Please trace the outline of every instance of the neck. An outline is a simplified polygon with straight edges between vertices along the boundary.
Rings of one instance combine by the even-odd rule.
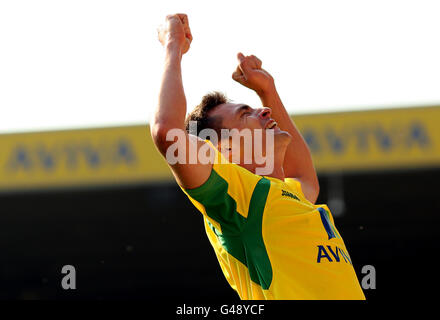
[[[285,176],[283,167],[286,150],[286,148],[280,147],[279,147],[274,150],[274,161],[272,173],[264,175],[266,176],[276,178],[282,180],[284,180]]]
[[[275,144],[275,146],[273,149],[273,162],[267,159],[259,159],[262,161],[254,161],[257,159],[253,158],[254,162],[250,164],[240,163],[235,163],[251,172],[259,175],[276,178],[281,180],[285,180],[285,175],[283,167],[286,152],[288,143],[290,143],[290,139],[284,139]],[[224,155],[230,162],[233,162],[231,153],[226,152]],[[217,149],[222,150],[219,144]],[[267,158],[271,156],[266,154]],[[259,165],[256,163],[261,163],[263,164]]]
[[[285,176],[283,167],[281,166],[277,166],[275,165],[272,173],[265,176],[276,178],[282,180],[284,180]]]
[[[278,178],[276,179],[284,180],[285,176],[283,167],[285,154],[286,152],[286,148],[276,148],[278,149],[274,150],[274,155],[273,168],[269,173],[265,174],[260,174],[269,177]],[[267,163],[263,163],[262,165],[250,164],[238,164],[241,166],[255,174],[257,174],[257,168],[263,169],[262,168],[268,169],[267,168]]]

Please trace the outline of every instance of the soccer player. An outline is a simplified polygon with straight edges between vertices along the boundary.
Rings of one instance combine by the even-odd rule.
[[[158,150],[165,156],[178,184],[203,216],[207,236],[214,249],[221,268],[230,286],[237,292],[241,299],[365,299],[345,244],[335,226],[329,208],[325,205],[314,205],[320,189],[308,147],[286,111],[277,92],[273,77],[262,68],[262,63],[257,57],[238,54],[238,66],[231,76],[234,80],[256,92],[264,107],[254,108],[242,103],[233,103],[217,91],[204,96],[201,103],[186,118],[186,100],[182,83],[181,64],[182,57],[189,49],[192,39],[187,17],[184,13],[166,16],[166,22],[158,31],[159,39],[165,50],[165,62],[157,109],[151,123],[151,133]],[[233,139],[244,130],[250,131],[257,142],[256,133],[261,132],[267,138],[271,132],[273,139],[262,139],[261,147],[265,155],[273,158],[271,171],[261,176],[255,173],[262,168],[261,157],[252,155],[251,161],[243,161],[244,139]],[[202,139],[197,136],[205,129],[211,129],[219,134],[217,139]],[[210,161],[203,161],[194,155],[206,154]],[[195,134],[190,134],[191,121],[197,125]],[[205,76],[211,76],[208,70]]]

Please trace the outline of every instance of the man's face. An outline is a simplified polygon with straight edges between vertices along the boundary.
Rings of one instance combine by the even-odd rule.
[[[266,107],[260,108],[253,108],[245,104],[226,103],[218,106],[210,112],[210,116],[221,118],[222,128],[229,129],[236,129],[240,132],[250,131],[252,138],[251,144],[255,147],[255,143],[260,143],[264,156],[271,146],[271,150],[287,147],[291,139],[290,133],[280,130],[276,121],[271,118],[271,109]],[[224,139],[221,140],[221,151],[231,159],[232,153],[237,154],[234,148],[238,147],[240,158],[241,159],[239,163],[243,163],[245,146],[249,147],[249,143],[245,144],[245,139],[233,139],[237,133],[233,133],[229,138],[229,145],[233,151],[222,148],[224,144]],[[270,133],[273,133],[272,145],[268,145],[271,140],[266,138],[269,130],[274,130]],[[252,162],[254,163],[259,160],[253,159]],[[260,135],[255,134],[258,130]]]
[[[247,128],[251,130],[258,129],[264,129],[273,128],[277,132],[281,131],[276,122],[271,117],[271,108],[261,108],[255,109],[245,104],[226,103],[218,106],[209,114],[212,116],[219,116],[222,120],[222,127],[228,129],[236,129],[241,130]]]

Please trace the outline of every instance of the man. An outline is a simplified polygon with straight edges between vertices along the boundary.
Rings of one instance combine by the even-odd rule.
[[[224,95],[217,92],[206,95],[201,102],[186,120],[186,101],[182,83],[181,68],[181,58],[189,49],[192,39],[187,17],[184,13],[166,16],[166,23],[159,31],[159,39],[165,49],[165,63],[157,110],[151,122],[151,133],[158,150],[166,157],[178,184],[203,215],[207,236],[214,249],[225,277],[242,299],[365,299],[352,265],[348,252],[326,205],[314,205],[319,193],[319,185],[308,147],[286,111],[277,93],[273,77],[262,68],[262,63],[257,57],[238,54],[239,64],[232,76],[234,80],[256,92],[261,99],[264,108],[252,108],[244,104],[231,103]],[[252,155],[251,161],[243,161],[246,141],[234,139],[243,130],[250,131],[255,139],[257,132],[274,139],[262,139],[263,154],[272,158],[271,170],[263,176],[255,173],[262,167],[261,157]],[[228,133],[210,141],[196,137],[204,129]],[[194,154],[201,154],[203,149],[210,161],[194,160]],[[191,121],[197,125],[196,135],[189,134],[187,130],[191,127]],[[178,131],[181,135],[169,134]]]

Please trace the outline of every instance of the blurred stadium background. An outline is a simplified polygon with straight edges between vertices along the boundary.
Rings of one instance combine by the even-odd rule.
[[[201,216],[176,185],[165,163],[151,142],[148,125],[10,134],[0,134],[0,299],[178,299],[187,301],[193,299],[239,300],[226,282],[204,232]],[[318,172],[321,188],[318,203],[327,203],[334,214],[337,226],[344,238],[360,280],[362,265],[374,265],[377,273],[377,290],[364,290],[368,299],[388,299],[395,296],[428,295],[424,289],[433,286],[437,272],[432,258],[436,255],[439,237],[439,203],[437,195],[440,178],[440,106],[302,115],[293,118],[310,146]],[[72,264],[76,269],[77,290],[63,290],[61,286],[61,267]]]

